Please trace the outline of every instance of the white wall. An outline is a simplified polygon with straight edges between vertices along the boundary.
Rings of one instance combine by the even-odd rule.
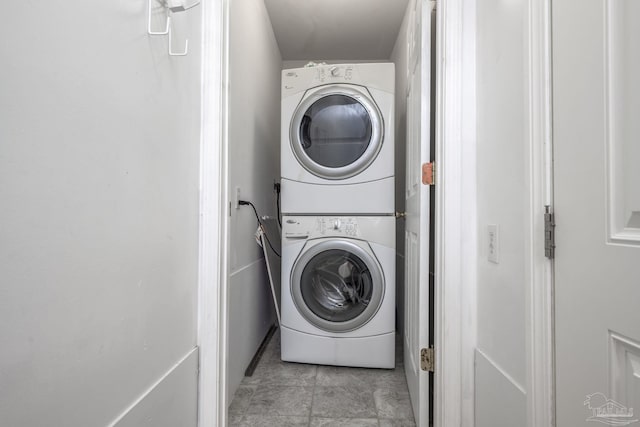
[[[528,181],[527,176],[528,117],[529,113],[527,85],[528,79],[527,0],[488,0],[477,4],[477,31],[477,176],[478,254],[477,308],[476,399],[476,426],[526,425],[526,326],[526,293],[527,289],[526,262]],[[498,225],[499,264],[488,262],[488,227],[489,223]],[[509,415],[502,424],[495,424],[506,402],[510,402]]]
[[[254,203],[260,215],[276,216],[273,182],[280,180],[280,85],[282,60],[263,1],[251,0],[232,0],[230,4],[229,85],[229,119],[228,123],[229,153],[229,189],[233,201],[236,187],[240,188],[241,198]],[[228,394],[232,396],[244,375],[245,370],[257,350],[269,327],[275,320],[268,279],[262,253],[254,238],[257,225],[253,210],[248,205],[237,210],[231,207],[229,254],[229,337]]]
[[[408,58],[407,33],[410,16],[410,11],[414,6],[414,1],[409,1],[390,59],[395,65],[396,75],[395,98],[395,122],[396,126],[395,135],[395,202],[396,210],[401,212],[405,210],[406,165],[406,139],[407,79]],[[404,269],[405,259],[404,255],[405,247],[404,237],[405,233],[405,220],[397,220],[396,225],[396,303],[397,309],[396,320],[398,331],[404,331]]]
[[[190,37],[190,56],[171,59],[167,54],[167,37],[148,37],[146,0],[94,2],[53,0],[46,2],[9,2],[3,5],[4,22],[0,30],[3,69],[0,85],[0,319],[0,425],[15,426],[63,425],[80,427],[105,425],[121,418],[126,423],[128,409],[159,427],[178,419],[183,426],[195,426],[197,373],[191,362],[195,360],[198,239],[198,181],[200,117],[200,7],[175,19],[175,45]],[[143,407],[134,406],[138,399],[145,403]]]
[[[519,387],[519,382],[510,376],[507,372],[500,370],[499,366],[478,349],[475,353],[476,361],[476,385],[478,392],[476,393],[475,412],[476,426],[507,427],[526,426],[526,408],[525,389]]]

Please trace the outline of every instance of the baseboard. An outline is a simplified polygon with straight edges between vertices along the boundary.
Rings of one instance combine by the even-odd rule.
[[[252,376],[265,351],[268,344],[278,328],[276,324],[273,324],[270,328],[264,338],[246,370],[245,371],[245,377],[249,377]]]
[[[121,414],[107,426],[112,427],[197,427],[198,371],[198,347],[195,347],[167,371],[152,385],[144,392]]]
[[[260,259],[238,269],[229,277],[228,292],[228,338],[227,391],[229,399],[233,396],[244,376],[245,370],[251,361],[269,329],[275,320],[275,313],[271,291],[264,259]]]

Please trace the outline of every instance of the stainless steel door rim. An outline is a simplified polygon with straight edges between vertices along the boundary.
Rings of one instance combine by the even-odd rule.
[[[308,321],[320,329],[331,332],[346,332],[358,329],[371,320],[379,309],[384,298],[385,288],[384,276],[381,268],[375,257],[359,246],[347,239],[338,238],[323,241],[314,245],[308,249],[304,248],[293,266],[291,275],[290,288],[294,303],[301,315]],[[356,316],[345,321],[331,321],[317,315],[309,306],[305,300],[303,293],[303,286],[309,287],[309,283],[301,283],[304,270],[312,261],[315,257],[332,250],[343,251],[354,257],[365,265],[371,278],[371,291],[370,298],[365,308],[359,312]]]
[[[376,158],[382,146],[384,137],[384,125],[381,113],[370,94],[365,87],[361,87],[354,85],[337,85],[328,85],[316,91],[311,95],[303,99],[297,108],[292,118],[290,126],[290,143],[295,156],[301,165],[312,174],[327,179],[336,180],[349,178],[358,174],[367,168]],[[329,167],[316,162],[306,153],[301,136],[303,121],[308,110],[315,104],[325,98],[333,96],[344,96],[352,99],[360,105],[366,112],[371,125],[371,135],[365,151],[355,161],[340,167]]]

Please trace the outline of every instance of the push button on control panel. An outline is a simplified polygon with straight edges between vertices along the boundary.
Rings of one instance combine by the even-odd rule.
[[[326,70],[324,67],[320,67],[319,69],[318,67],[318,72],[317,77],[319,81],[324,82],[326,78]]]
[[[345,79],[347,80],[351,80],[352,78],[352,68],[347,68],[345,71]]]
[[[349,220],[346,225],[345,230],[346,234],[350,236],[356,237],[358,234],[358,230],[357,223],[353,220]]]

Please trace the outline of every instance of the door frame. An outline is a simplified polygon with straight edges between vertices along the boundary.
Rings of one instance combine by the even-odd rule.
[[[435,257],[435,352],[434,425],[441,427],[473,426],[474,422],[474,351],[476,339],[475,318],[476,301],[475,297],[477,236],[475,220],[476,203],[475,172],[475,0],[438,1],[436,8],[436,125]]]
[[[436,35],[436,199],[435,320],[436,370],[434,410],[436,426],[472,426],[474,422],[474,350],[476,341],[475,322],[475,259],[477,252],[477,234],[475,220],[475,183],[475,16],[476,0],[449,0],[437,2]],[[200,208],[197,342],[200,360],[198,404],[198,426],[203,427],[226,426],[227,350],[228,337],[227,312],[228,193],[227,134],[226,120],[228,113],[228,0],[202,0],[202,76],[200,175]],[[539,251],[542,237],[540,207],[552,200],[551,149],[551,111],[550,0],[529,0],[530,17],[531,125],[529,136],[531,184],[530,216],[529,313],[527,406],[532,427],[538,420],[546,425],[553,425],[553,336],[552,263],[540,258]]]
[[[436,350],[435,426],[473,426],[475,420],[474,393],[476,330],[476,262],[478,254],[478,243],[476,215],[476,168],[480,168],[476,158],[475,39],[476,0],[450,0],[438,3],[437,77],[436,168]],[[527,209],[527,280],[526,284],[527,426],[555,426],[554,406],[553,262],[544,256],[544,205],[553,206],[551,62],[551,29],[550,0],[528,0],[529,82],[529,131],[525,143],[529,158],[527,179],[529,199]]]
[[[228,339],[227,310],[228,246],[229,196],[227,187],[228,177],[227,141],[228,93],[228,0],[202,0],[202,28],[201,83],[202,87],[201,112],[200,177],[199,188],[200,202],[197,337],[197,344],[199,348],[198,413],[198,427],[226,426],[227,388],[227,351]]]
[[[200,187],[200,217],[198,317],[197,343],[200,349],[199,389],[198,398],[198,427],[226,426],[227,387],[226,370],[226,355],[228,339],[227,310],[227,257],[228,239],[227,232],[229,196],[227,189],[228,167],[226,156],[228,146],[226,120],[228,113],[228,0],[203,0],[202,69],[202,83]],[[438,218],[457,218],[458,221],[436,221],[436,248],[441,251],[436,258],[436,310],[436,356],[438,361],[451,360],[452,364],[436,363],[435,400],[436,425],[460,425],[461,413],[461,319],[455,314],[460,312],[460,296],[462,292],[460,255],[469,250],[474,239],[461,244],[459,227],[461,216],[459,177],[455,172],[459,171],[462,151],[460,145],[460,126],[463,110],[460,95],[465,76],[461,72],[462,5],[467,0],[455,0],[437,5],[436,50],[437,106],[436,131],[437,163],[443,166],[436,169],[436,197]],[[441,67],[443,55],[446,50],[451,66]],[[450,183],[445,194],[442,185],[447,179]],[[454,244],[443,245],[444,239],[453,239]],[[465,341],[475,342],[473,334]],[[466,13],[466,24],[473,22]],[[444,282],[449,292],[443,294]],[[443,81],[447,83],[446,89],[441,89]],[[466,79],[467,84],[473,79]]]
[[[529,175],[529,189],[527,255],[527,324],[527,378],[526,382],[527,398],[527,427],[543,426],[555,426],[554,333],[554,264],[552,259],[547,259],[544,254],[545,241],[544,237],[545,227],[544,215],[546,206],[553,208],[552,91],[551,0],[528,0],[529,19],[528,26],[530,84],[528,88],[529,96],[530,127],[528,137]]]

